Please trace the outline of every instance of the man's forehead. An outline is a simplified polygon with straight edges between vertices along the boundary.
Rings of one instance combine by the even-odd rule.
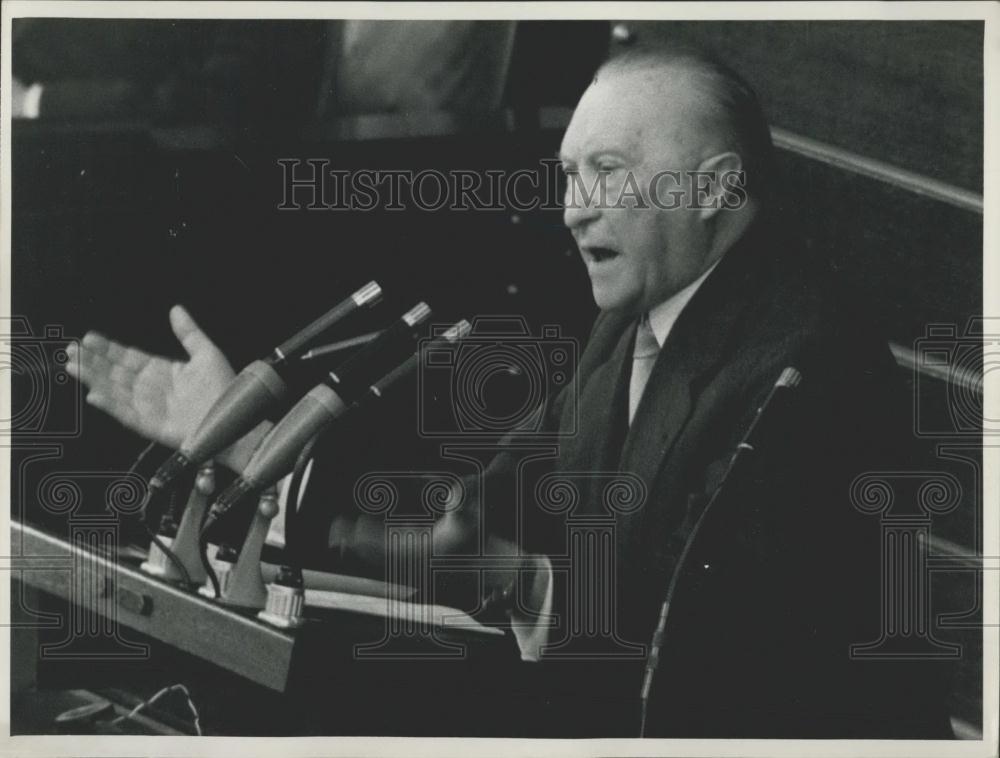
[[[564,136],[560,153],[565,158],[581,158],[586,155],[604,152],[619,152],[632,154],[639,152],[648,130],[645,124],[625,108],[597,107],[578,107],[573,116]]]
[[[608,70],[601,72],[582,97],[567,129],[560,154],[569,159],[606,150],[632,153],[677,147],[697,138],[699,124],[704,111],[692,75],[681,69]]]

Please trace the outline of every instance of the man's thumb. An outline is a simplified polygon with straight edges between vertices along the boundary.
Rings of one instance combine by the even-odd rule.
[[[196,354],[207,349],[214,349],[214,344],[201,329],[183,306],[177,305],[170,310],[169,318],[173,332],[191,358]]]

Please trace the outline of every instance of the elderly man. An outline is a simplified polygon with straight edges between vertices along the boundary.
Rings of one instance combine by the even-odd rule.
[[[577,241],[600,313],[570,387],[546,402],[538,435],[559,441],[553,460],[527,463],[513,444],[496,456],[479,482],[469,482],[464,503],[438,522],[436,550],[464,550],[486,533],[493,549],[570,561],[531,560],[531,582],[501,578],[522,649],[538,657],[535,726],[554,734],[762,737],[948,737],[936,665],[854,658],[850,648],[879,638],[879,525],[852,506],[851,483],[863,471],[896,466],[904,424],[889,351],[826,274],[812,270],[797,247],[783,237],[771,199],[774,188],[769,131],[752,90],[729,69],[698,53],[636,50],[603,65],[575,111],[562,144],[561,159],[569,178],[564,219]],[[88,399],[141,433],[177,445],[231,373],[225,359],[180,308],[171,314],[176,333],[192,355],[189,364],[171,364],[90,334],[74,368],[91,390]],[[746,473],[712,500],[756,411],[785,367],[794,365],[804,376],[790,410],[776,419]],[[574,550],[583,522],[610,527],[611,550]],[[576,499],[571,514],[542,502],[552,475],[574,488]],[[631,506],[616,508],[608,487],[618,482],[631,489]],[[510,492],[534,493],[513,514]]]

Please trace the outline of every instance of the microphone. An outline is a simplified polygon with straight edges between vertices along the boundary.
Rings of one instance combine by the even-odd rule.
[[[332,309],[273,350],[270,357],[276,363],[290,362],[300,357],[320,335],[343,318],[364,305],[373,306],[380,302],[382,295],[381,287],[375,281],[371,281]]]
[[[727,485],[736,480],[761,443],[767,438],[786,415],[795,390],[802,381],[802,375],[796,367],[788,366],[781,373],[763,402],[758,408],[752,422],[731,457],[726,472],[699,516],[686,539],[684,547],[676,563],[662,604],[646,662],[640,698],[641,707],[639,736],[645,736],[648,703],[655,673],[658,666],[668,615],[678,579],[683,570],[689,550],[707,514],[727,491]]]
[[[301,355],[299,359],[301,363],[305,363],[339,353],[346,350],[368,344],[379,336],[380,332],[371,332],[365,334],[310,349]]]
[[[414,371],[426,357],[427,353],[432,350],[436,350],[446,345],[456,343],[465,338],[471,331],[472,327],[467,320],[462,319],[425,346],[419,351],[414,353],[402,363],[369,387],[366,394],[357,405],[362,405],[368,400],[382,397],[387,390]]]
[[[374,280],[364,286],[286,341],[273,349],[269,355],[246,366],[211,407],[195,431],[167,461],[159,468],[149,482],[150,492],[164,489],[180,476],[203,463],[250,431],[262,418],[284,400],[287,390],[286,379],[290,363],[298,359],[316,337],[346,316],[364,306],[373,306],[380,301],[382,294],[380,286]]]
[[[749,453],[753,453],[769,432],[769,421],[782,418],[785,407],[790,401],[794,393],[792,391],[802,382],[802,375],[796,367],[789,366],[783,370],[763,402],[757,409],[754,419],[737,448],[727,470],[726,478],[728,478],[739,461]]]
[[[416,337],[416,327],[432,314],[426,303],[419,303],[376,339],[337,369],[328,373],[327,378],[305,395],[269,433],[259,446],[242,473],[217,499],[204,522],[202,533],[227,512],[236,502],[249,493],[274,483],[292,468],[299,450],[311,439],[361,401],[373,377],[385,370],[386,356],[398,355],[400,347]]]
[[[370,386],[350,405],[332,384],[329,379],[312,390],[277,424],[257,449],[242,473],[216,500],[205,522],[203,533],[247,494],[268,488],[293,469],[299,452],[308,442],[349,411],[355,410],[381,398],[389,389],[415,370],[428,351],[462,340],[471,330],[470,322],[462,320],[451,327]]]

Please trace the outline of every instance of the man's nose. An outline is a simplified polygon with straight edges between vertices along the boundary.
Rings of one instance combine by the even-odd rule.
[[[601,213],[596,198],[591,198],[588,203],[578,192],[574,198],[573,190],[569,189],[566,193],[564,207],[564,225],[572,230],[585,225],[597,219]]]

